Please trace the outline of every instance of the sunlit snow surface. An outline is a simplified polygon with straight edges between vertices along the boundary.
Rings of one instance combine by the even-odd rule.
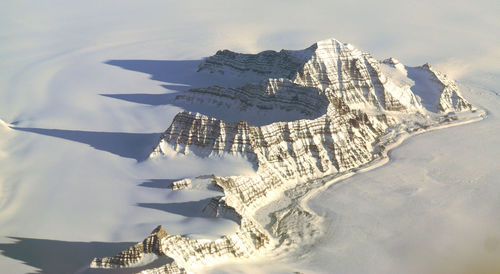
[[[500,142],[496,136],[500,129],[499,119],[500,97],[490,91],[477,89],[471,91],[462,86],[465,95],[475,104],[490,110],[488,118],[481,122],[431,132],[408,139],[401,146],[390,153],[391,161],[384,167],[357,175],[332,186],[311,201],[310,206],[325,218],[325,234],[304,261],[308,269],[325,272],[332,268],[341,273],[397,272],[416,273],[457,273],[467,269],[472,273],[500,271],[500,201],[498,197],[500,190],[500,165],[497,158],[500,153]]]
[[[170,80],[155,74],[171,67],[169,60],[184,60],[180,67],[189,70],[196,61],[222,48],[253,53],[265,49],[303,48],[316,41],[332,36],[373,53],[379,60],[393,55],[406,64],[417,65],[429,62],[459,81],[462,93],[471,103],[488,111],[487,119],[477,123],[426,133],[409,139],[391,153],[391,161],[386,165],[335,184],[311,200],[309,206],[323,216],[325,233],[312,248],[294,257],[282,257],[263,262],[223,265],[207,271],[286,272],[294,271],[351,273],[418,272],[455,272],[459,270],[498,269],[495,259],[500,257],[500,198],[498,154],[500,68],[499,37],[492,34],[500,28],[498,20],[498,1],[477,1],[473,4],[442,1],[438,3],[422,1],[415,7],[396,1],[371,2],[355,1],[326,1],[254,2],[230,7],[223,1],[178,2],[158,1],[86,1],[5,1],[0,4],[0,222],[0,273],[42,272],[47,273],[88,272],[87,265],[93,257],[113,255],[143,238],[158,224],[164,225],[168,232],[199,237],[216,237],[234,229],[236,224],[226,219],[214,220],[177,211],[177,204],[196,209],[199,201],[218,194],[208,191],[172,192],[164,187],[173,179],[208,173],[223,175],[252,172],[252,167],[243,159],[204,159],[188,157],[158,161],[141,161],[149,147],[135,145],[149,143],[167,128],[179,108],[148,101],[141,104],[110,98],[101,94],[162,94],[180,89],[188,80],[183,73]],[[148,70],[117,65],[112,60],[149,60]]]
[[[313,244],[291,256],[277,257],[272,264],[261,262],[245,264],[227,264],[210,269],[209,273],[231,273],[237,271],[248,273],[257,270],[272,273],[287,273],[294,271],[313,273],[498,273],[500,269],[500,169],[498,158],[500,151],[500,140],[496,137],[500,131],[500,95],[490,87],[500,86],[500,77],[486,77],[476,78],[460,86],[463,94],[473,104],[488,111],[488,117],[483,121],[424,133],[407,139],[399,146],[389,152],[390,162],[381,167],[358,174],[335,183],[309,200],[308,206],[322,217],[323,234]],[[482,78],[481,86],[473,84]]]

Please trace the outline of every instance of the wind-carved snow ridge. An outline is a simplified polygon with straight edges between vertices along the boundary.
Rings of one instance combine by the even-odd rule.
[[[318,42],[302,51],[267,51],[257,54],[240,54],[225,50],[205,59],[199,67],[199,73],[255,74],[261,77],[259,82],[242,84],[239,88],[210,87],[190,90],[178,96],[177,100],[202,100],[216,104],[239,104],[243,112],[248,107],[297,111],[303,114],[303,119],[252,126],[246,121],[230,122],[193,112],[180,112],[163,134],[151,157],[175,154],[195,154],[202,157],[230,154],[244,156],[255,165],[256,175],[223,177],[215,175],[203,177],[207,184],[221,191],[222,195],[211,200],[203,210],[208,216],[232,218],[239,224],[238,232],[215,240],[197,240],[169,234],[160,225],[145,240],[113,257],[95,259],[90,266],[110,268],[131,266],[140,262],[147,253],[171,257],[174,262],[159,268],[147,270],[142,273],[181,273],[228,260],[250,258],[272,252],[292,251],[312,241],[321,232],[318,226],[320,218],[300,203],[308,194],[336,178],[372,164],[385,157],[387,148],[402,137],[434,127],[477,119],[483,114],[462,98],[455,83],[426,64],[420,67],[406,67],[393,58],[380,62],[368,54],[336,40],[332,39]],[[261,223],[258,210],[279,199],[289,201],[288,205],[272,212],[269,223]],[[193,187],[192,180],[188,178],[172,183],[172,190],[187,191]]]

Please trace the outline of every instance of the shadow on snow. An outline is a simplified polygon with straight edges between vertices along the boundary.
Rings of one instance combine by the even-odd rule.
[[[66,274],[69,273],[101,273],[105,274],[110,273],[136,273],[142,270],[153,267],[158,267],[172,261],[169,257],[162,257],[145,266],[135,268],[109,269],[92,269],[88,267],[94,257],[100,257],[113,256],[135,244],[132,242],[76,242],[41,239],[14,237],[8,237],[17,241],[13,243],[0,243],[0,251],[2,255],[13,259],[22,261],[26,265],[39,269],[36,273]]]
[[[130,133],[108,132],[81,131],[77,130],[46,129],[42,128],[33,128],[11,127],[16,130],[28,132],[64,139],[81,143],[87,144],[98,150],[105,151],[122,157],[135,159],[139,162],[147,159],[150,153],[152,152],[160,137],[161,133]]]
[[[116,66],[127,70],[150,74],[152,79],[163,82],[162,86],[169,91],[160,94],[144,93],[116,94],[99,94],[102,96],[134,103],[156,106],[163,105],[169,105],[179,107],[187,111],[195,112],[229,122],[247,121],[251,125],[261,126],[277,122],[286,122],[295,120],[316,118],[326,113],[327,105],[319,106],[316,115],[306,115],[298,111],[292,111],[279,108],[269,109],[263,106],[255,105],[248,107],[241,103],[238,98],[230,99],[226,98],[221,101],[215,101],[211,98],[198,94],[189,94],[189,100],[183,97],[186,90],[193,88],[203,88],[211,86],[238,87],[250,82],[257,82],[269,76],[254,74],[250,72],[246,75],[241,75],[229,73],[224,74],[218,73],[198,72],[198,67],[202,60],[110,60],[105,64]]]
[[[151,188],[153,188],[167,189],[171,188],[173,182],[183,179],[184,178],[181,178],[177,179],[149,179],[149,180],[138,185],[139,186]]]
[[[207,218],[208,216],[202,212],[207,204],[209,204],[211,198],[206,198],[208,199],[204,199],[197,201],[182,202],[172,203],[138,203],[137,206],[147,208],[159,210],[174,214],[181,215],[187,217],[194,217]]]

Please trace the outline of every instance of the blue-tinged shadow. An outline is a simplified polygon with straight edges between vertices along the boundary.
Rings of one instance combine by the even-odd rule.
[[[204,60],[108,60],[106,64],[137,72],[151,74],[151,79],[163,82],[163,87],[168,91],[162,94],[144,93],[122,94],[102,93],[101,96],[136,103],[155,106],[164,105],[176,106],[187,111],[199,113],[229,122],[247,121],[251,125],[260,126],[282,121],[286,122],[295,120],[316,118],[326,113],[327,105],[327,97],[323,98],[324,104],[318,104],[315,113],[305,114],[304,110],[288,105],[281,107],[271,107],[267,104],[262,105],[258,103],[247,105],[237,98],[223,97],[219,100],[195,92],[185,93],[188,89],[216,86],[231,88],[239,87],[249,82],[257,82],[271,76],[251,73],[240,75],[236,73],[223,73],[203,71],[198,72],[199,66]],[[274,100],[272,95],[268,97],[271,102]],[[279,106],[279,99],[275,102]]]
[[[138,203],[137,206],[164,211],[170,213],[180,215],[187,217],[200,217],[206,218],[208,217],[202,212],[206,205],[208,205],[212,198],[208,198],[197,201],[193,201],[174,203]]]
[[[430,72],[423,68],[419,67],[412,67],[404,66],[407,71],[408,78],[414,81],[414,85],[410,88],[413,93],[418,96],[421,100],[421,104],[428,110],[432,112],[440,112],[437,108],[440,99],[441,93],[440,88],[440,84],[433,81],[433,77]]]
[[[109,60],[104,63],[106,64],[122,68],[127,70],[149,74],[152,80],[164,82],[162,86],[166,89],[173,91],[184,91],[191,88],[198,88],[216,85],[227,87],[233,87],[240,86],[248,81],[241,82],[243,80],[238,74],[226,73],[228,74],[218,73],[212,73],[205,71],[198,72],[199,67],[203,60],[197,60]],[[257,81],[269,78],[265,75],[253,75],[251,80]]]
[[[15,130],[39,134],[59,138],[82,143],[87,144],[98,150],[105,151],[122,157],[135,159],[139,162],[147,159],[150,154],[159,140],[161,133],[131,133],[109,132],[102,132],[86,131],[53,129],[33,128],[11,127]]]
[[[180,180],[182,179],[149,179],[149,180],[140,184],[139,185],[139,186],[153,188],[157,188],[164,189],[171,188],[173,182]]]
[[[143,104],[155,106],[160,105],[167,105],[182,106],[176,101],[176,97],[180,94],[177,92],[174,93],[156,94],[139,93],[133,94],[99,94],[102,96],[108,97],[110,98],[122,100],[135,103]]]
[[[200,113],[211,117],[229,122],[238,122],[243,120],[247,121],[250,125],[261,126],[277,122],[285,122],[303,119],[311,119],[316,118],[326,113],[327,105],[317,106],[317,111],[312,115],[306,115],[300,112],[277,109],[263,110],[255,106],[243,111],[240,108],[240,101],[234,100],[230,103],[230,107],[226,106],[219,106],[219,104],[211,102],[199,94],[191,94],[194,102],[188,102],[177,99],[182,92],[173,92],[175,93],[155,94],[101,94],[101,96],[122,100],[130,102],[155,106],[160,105],[169,105],[178,107],[190,112]]]
[[[209,218],[213,219],[218,217],[211,216],[204,212],[205,207],[211,202],[212,198],[208,198],[197,201],[193,201],[174,203],[138,203],[137,206],[147,208],[164,211],[170,213],[179,215],[187,217],[204,218]],[[240,218],[230,214],[219,216],[219,217],[227,219],[233,221],[238,224],[240,224]]]
[[[135,244],[132,242],[75,242],[17,237],[8,237],[17,241],[13,243],[0,243],[0,250],[2,255],[22,262],[27,265],[39,269],[36,273],[49,273],[53,274],[82,273],[94,274],[101,273],[136,273],[148,268],[160,266],[172,262],[172,259],[165,256],[158,259],[150,264],[142,267],[125,269],[90,269],[89,266],[94,257],[104,257],[113,256]],[[3,269],[1,273],[8,273],[7,269]]]
[[[182,88],[182,85],[186,85],[191,86],[199,82],[199,77],[197,77],[196,73],[202,60],[110,60],[105,62],[106,64],[116,66],[128,70],[150,74],[152,80],[155,80],[179,85],[181,86],[170,85],[167,87],[176,88]]]

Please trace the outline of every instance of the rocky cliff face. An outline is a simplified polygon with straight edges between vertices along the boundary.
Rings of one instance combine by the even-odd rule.
[[[200,71],[207,71],[215,73],[242,73],[253,72],[267,78],[285,78],[301,86],[313,87],[324,93],[329,98],[339,98],[351,107],[360,109],[373,108],[398,111],[407,110],[411,112],[421,110],[422,106],[409,86],[401,86],[381,71],[380,67],[389,63],[377,61],[369,54],[334,39],[328,39],[316,43],[308,48],[301,51],[291,51],[283,50],[279,52],[267,51],[255,55],[234,53],[227,50],[220,51],[215,55],[206,59],[200,66]],[[455,98],[463,111],[471,108],[459,94],[456,85],[441,74],[426,65],[419,67],[431,75],[426,81],[434,82],[434,88],[439,89],[446,106],[452,104],[448,98]],[[441,102],[437,101],[426,110],[431,110]],[[447,108],[443,108],[438,111],[454,110]],[[411,74],[408,79],[412,80]]]
[[[286,242],[281,238],[301,234],[288,231],[295,229],[289,224],[298,223],[295,218],[290,222],[290,216],[300,216],[304,211],[297,207],[281,210],[277,215],[269,232],[255,218],[255,212],[287,191],[318,178],[347,172],[368,164],[381,157],[384,146],[394,140],[390,137],[400,133],[439,124],[455,112],[471,110],[472,106],[462,97],[454,83],[428,65],[414,68],[406,67],[393,58],[380,63],[368,54],[335,40],[321,41],[302,51],[268,51],[257,54],[241,54],[224,50],[206,59],[200,66],[200,72],[244,74],[251,73],[265,79],[255,83],[243,83],[240,88],[210,87],[190,90],[177,96],[176,100],[193,101],[200,100],[214,104],[239,104],[242,112],[251,107],[297,111],[303,114],[303,119],[255,126],[245,121],[229,122],[192,112],[180,112],[163,134],[151,157],[160,157],[166,154],[195,154],[202,157],[208,157],[228,154],[244,156],[255,165],[257,175],[224,177],[211,176],[211,183],[224,194],[210,201],[203,211],[210,216],[226,216],[239,222],[240,226],[236,233],[214,241],[195,240],[168,234],[160,226],[144,241],[114,257],[97,259],[92,262],[92,267],[123,267],[137,264],[146,253],[169,256],[175,262],[144,273],[176,273],[234,258],[250,257],[273,249]],[[173,183],[172,189],[187,191],[191,186],[189,179]]]
[[[204,62],[200,64],[199,71],[207,70],[212,73],[225,73],[229,71],[239,74],[243,74],[252,73],[260,76],[265,79],[268,78],[292,78],[303,65],[303,64],[309,60],[315,49],[314,45],[304,50],[295,51],[289,50],[282,50],[279,52],[271,51],[266,51],[256,54],[245,54],[237,53],[227,50],[223,50],[219,51],[213,56],[206,58]]]
[[[269,79],[263,80],[257,83],[249,83],[237,88],[228,88],[217,86],[213,86],[205,88],[191,89],[176,96],[175,100],[182,101],[185,103],[198,103],[237,108],[240,112],[248,111],[252,109],[257,110],[276,111],[294,111],[301,114],[306,118],[311,118],[320,116],[324,114],[328,105],[328,101],[324,93],[319,92],[317,89],[296,84],[287,79],[281,78],[279,79]]]

